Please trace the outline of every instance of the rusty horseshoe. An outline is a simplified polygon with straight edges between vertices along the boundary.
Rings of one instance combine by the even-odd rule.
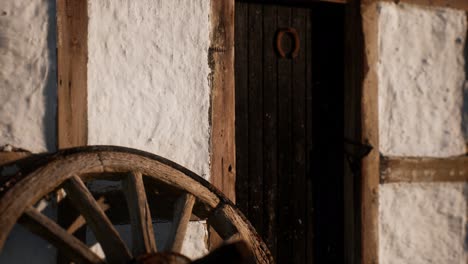
[[[276,37],[276,48],[281,57],[285,58],[287,55],[291,57],[291,58],[295,58],[298,56],[300,48],[300,40],[297,32],[295,28],[287,27],[289,28],[284,28],[279,30]],[[282,46],[282,40],[285,34],[287,34],[293,37],[293,42],[294,47],[291,53],[289,54],[286,54]]]

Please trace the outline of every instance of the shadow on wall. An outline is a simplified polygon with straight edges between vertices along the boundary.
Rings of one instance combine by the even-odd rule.
[[[56,28],[56,9],[55,0],[48,3],[47,11],[48,17],[48,25],[47,46],[49,59],[50,63],[46,81],[43,91],[45,107],[45,113],[43,118],[44,128],[44,136],[47,149],[50,152],[57,150],[57,131],[56,124],[57,120],[56,116],[57,100],[57,66],[55,62],[57,61]]]

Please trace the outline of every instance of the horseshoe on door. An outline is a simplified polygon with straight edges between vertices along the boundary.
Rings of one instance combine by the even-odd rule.
[[[300,48],[300,40],[297,32],[295,28],[287,27],[289,28],[284,28],[279,30],[276,36],[276,48],[281,57],[285,58],[287,56],[292,58],[296,58],[298,56]],[[289,53],[287,54],[283,49],[282,44],[282,40],[285,34],[290,35],[293,39],[293,50]]]

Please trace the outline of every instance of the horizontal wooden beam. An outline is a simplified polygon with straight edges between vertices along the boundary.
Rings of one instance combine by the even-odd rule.
[[[461,157],[445,158],[412,158],[390,157],[381,158],[380,167],[381,183],[412,182],[468,182],[468,156],[459,156]]]
[[[466,0],[362,0],[363,3],[366,4],[374,2],[385,2],[402,3],[418,5],[422,6],[439,7],[445,7],[457,9],[466,10],[468,11],[468,1]]]
[[[268,4],[289,5],[308,5],[314,3],[321,2],[325,2],[343,4],[350,2],[350,0],[237,0],[240,2],[246,2],[264,4]]]

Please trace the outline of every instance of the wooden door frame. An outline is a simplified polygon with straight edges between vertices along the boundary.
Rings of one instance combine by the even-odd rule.
[[[345,57],[349,65],[356,66],[347,68],[345,74],[345,123],[345,136],[372,147],[371,151],[360,163],[360,178],[353,177],[349,168],[345,174],[345,196],[356,201],[352,206],[352,212],[345,213],[345,218],[349,218],[351,223],[345,230],[352,239],[345,246],[345,254],[350,263],[357,263],[374,264],[379,263],[378,203],[379,199],[379,185],[386,182],[404,181],[408,182],[423,180],[423,178],[411,179],[407,177],[398,178],[387,172],[390,167],[395,170],[395,166],[404,175],[409,175],[408,170],[419,171],[429,168],[439,171],[441,176],[447,170],[447,166],[456,166],[455,171],[463,171],[466,157],[460,157],[453,159],[435,159],[422,161],[416,165],[408,165],[407,160],[392,158],[393,163],[384,158],[381,165],[379,146],[378,119],[378,88],[376,67],[378,58],[377,25],[378,21],[377,4],[381,2],[401,2],[423,6],[442,7],[448,7],[468,11],[468,0],[357,0],[294,0],[287,3],[307,4],[314,2],[337,2],[346,4],[346,48]],[[234,105],[235,87],[233,79],[227,85],[217,84],[212,87],[213,94],[212,113],[224,110],[216,106],[221,97],[218,92],[226,94],[230,102],[228,114],[232,123],[228,123],[229,138],[223,139],[231,143],[217,143],[213,138],[220,136],[213,133],[212,138],[212,157],[221,157],[226,149],[231,155],[232,175],[224,176],[223,166],[212,167],[212,182],[224,182],[229,186],[221,185],[221,191],[228,191],[231,198],[235,195],[235,133],[234,128],[235,112]],[[224,24],[226,32],[233,36],[234,32],[234,16],[230,10],[228,18]],[[460,181],[468,181],[467,173],[460,174],[455,180]],[[248,2],[261,2],[285,3],[287,1],[277,0],[266,1],[244,0]],[[222,123],[221,117],[212,115],[212,124]],[[232,67],[234,55],[230,53],[229,57],[223,58]],[[440,176],[426,181],[447,181],[446,177]],[[230,67],[224,74],[234,76],[234,68]],[[229,0],[228,9],[234,11],[234,0]],[[381,173],[385,171],[387,176],[386,180],[381,180]],[[218,147],[217,144],[223,144],[229,148]],[[217,177],[230,177],[226,181]],[[233,49],[233,43],[229,43],[229,48]]]

